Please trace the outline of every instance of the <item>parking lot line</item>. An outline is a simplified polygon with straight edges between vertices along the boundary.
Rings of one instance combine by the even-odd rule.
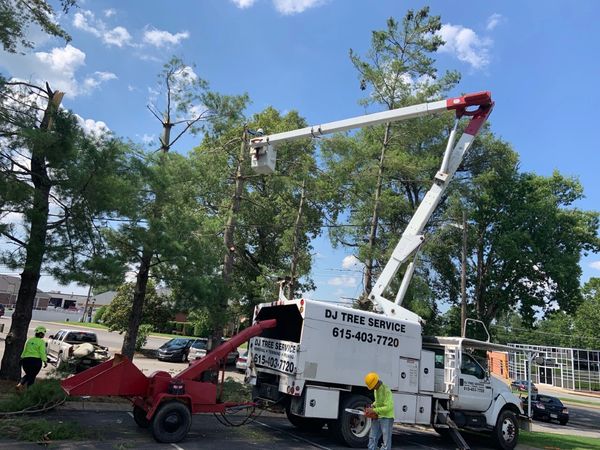
[[[302,437],[294,434],[288,431],[280,429],[281,428],[274,427],[264,423],[257,420],[253,422],[256,423],[265,427],[276,431],[285,433],[295,438],[305,442],[313,446],[322,450],[333,450],[328,447],[323,446],[319,444]]]
[[[174,443],[171,443],[171,444],[175,449],[180,450],[184,450],[183,448],[178,445]]]

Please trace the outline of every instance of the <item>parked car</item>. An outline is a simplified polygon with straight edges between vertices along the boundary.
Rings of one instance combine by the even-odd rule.
[[[537,393],[538,389],[535,385],[535,384],[528,380],[516,380],[511,383],[511,388],[520,392],[528,392],[528,386],[530,382],[531,384],[531,392],[533,393]]]
[[[189,354],[189,360],[191,361],[202,358],[207,355],[208,339],[204,338],[200,338],[190,347]],[[235,349],[227,355],[226,365],[230,365],[234,364],[237,360],[239,355]],[[222,340],[221,343],[225,342],[227,340]]]
[[[158,359],[164,361],[171,361],[186,362],[188,359],[189,348],[198,340],[191,338],[175,338],[168,341],[158,349]]]
[[[549,421],[556,420],[562,425],[567,425],[569,418],[569,413],[568,408],[564,406],[558,398],[546,395],[537,394],[531,396],[532,400],[532,414],[534,419]],[[524,412],[527,413],[528,407],[528,399],[526,396],[522,402]]]
[[[67,367],[79,372],[88,368],[96,366],[108,360],[110,356],[107,347],[99,345],[96,333],[92,332],[76,330],[63,329],[58,331],[54,335],[50,335],[46,344],[47,349],[47,353],[55,362],[57,369]]]
[[[236,362],[236,369],[242,373],[246,371],[247,367],[247,361],[248,351],[246,350],[242,350],[239,354],[239,355]]]

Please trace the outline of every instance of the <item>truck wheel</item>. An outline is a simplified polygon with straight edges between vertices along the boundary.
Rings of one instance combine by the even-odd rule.
[[[152,420],[151,427],[153,436],[156,441],[164,443],[177,443],[184,439],[188,432],[191,426],[191,413],[188,407],[184,404],[178,401],[170,401],[163,404],[159,407]]]
[[[286,408],[286,415],[290,423],[300,430],[307,431],[319,431],[322,429],[326,422],[324,419],[313,418],[309,418],[298,416],[292,413],[291,413],[289,405]]]
[[[503,410],[497,420],[496,425],[493,432],[497,447],[502,450],[510,450],[514,449],[518,441],[519,427],[518,420],[514,412],[507,410]]]
[[[144,429],[149,427],[150,426],[150,422],[146,417],[146,411],[140,407],[138,406],[134,406],[133,411],[133,416],[134,420],[139,427]]]
[[[372,403],[371,399],[365,396],[355,394],[345,398],[341,403],[338,419],[330,422],[329,427],[334,437],[351,448],[365,448],[368,444],[369,434],[371,426],[371,420],[362,415],[351,414],[345,411],[346,408],[353,409],[364,410],[366,406]]]

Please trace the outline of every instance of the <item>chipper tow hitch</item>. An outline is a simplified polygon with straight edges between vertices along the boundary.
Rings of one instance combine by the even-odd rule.
[[[191,426],[192,414],[211,413],[224,414],[229,410],[256,406],[250,402],[220,402],[224,378],[224,363],[226,355],[251,338],[260,334],[263,330],[276,327],[276,319],[260,321],[239,333],[209,353],[202,359],[192,362],[189,367],[173,377],[165,371],[157,371],[147,377],[126,357],[118,354],[112,359],[62,381],[61,386],[67,395],[84,396],[116,396],[126,398],[132,402],[134,420],[141,428],[150,428],[155,439],[164,443],[177,443],[185,438]]]

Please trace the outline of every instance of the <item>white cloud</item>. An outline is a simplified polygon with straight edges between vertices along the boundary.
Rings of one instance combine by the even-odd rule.
[[[255,0],[231,0],[238,8],[243,9],[251,7],[257,1]]]
[[[589,264],[589,266],[592,268],[598,270],[600,270],[600,261],[594,261]]]
[[[499,24],[504,21],[504,17],[500,14],[498,13],[494,13],[488,18],[486,26],[486,30],[491,31]]]
[[[164,30],[153,29],[151,30],[146,30],[144,33],[144,42],[159,48],[179,44],[183,40],[189,38],[189,32],[185,31],[174,34]]]
[[[119,26],[105,32],[102,37],[103,42],[109,45],[114,45],[120,47],[131,44],[131,36],[126,28]]]
[[[131,41],[132,37],[126,28],[119,26],[109,29],[107,25],[101,20],[96,18],[92,11],[87,10],[83,10],[74,14],[73,25],[80,30],[88,32],[101,39],[103,43],[120,47],[127,45],[132,45]],[[108,17],[115,14],[108,13],[106,12],[111,10],[105,10],[105,16]]]
[[[14,79],[23,80],[42,85],[47,81],[53,90],[64,91],[66,96],[72,98],[80,95],[89,93],[105,82],[117,78],[115,74],[108,72],[96,72],[83,78],[76,75],[85,65],[86,55],[83,51],[67,43],[66,47],[57,47],[48,52],[38,52],[21,55],[10,54],[4,55],[1,64]]]
[[[110,8],[105,10],[104,11],[104,16],[108,18],[112,17],[112,16],[116,15],[116,10],[112,8]]]
[[[340,277],[335,277],[328,280],[327,284],[333,286],[357,287],[357,279],[356,277],[348,276],[338,276]]]
[[[85,78],[83,84],[85,92],[88,92],[97,87],[103,82],[119,78],[114,73],[108,72],[96,72],[91,76]]]
[[[349,255],[345,257],[344,258],[342,262],[342,268],[347,269],[355,267],[362,264],[360,260],[359,260],[353,255]]]
[[[493,42],[489,39],[480,37],[472,29],[464,27],[460,25],[443,24],[439,33],[445,43],[438,51],[455,55],[459,60],[467,63],[476,69],[484,69],[490,62],[489,50]]]
[[[89,23],[88,20],[93,21],[95,20],[93,13],[91,11],[83,10],[80,12],[75,12],[73,19],[73,24],[76,28],[90,33],[100,38],[101,34],[99,29]]]
[[[308,9],[319,6],[325,2],[325,0],[273,0],[273,3],[277,11],[285,15],[290,15],[294,14],[301,13]]]
[[[98,137],[106,133],[110,132],[110,130],[104,121],[96,121],[92,119],[83,119],[80,115],[75,115],[80,125],[84,130],[86,134],[96,137]]]

